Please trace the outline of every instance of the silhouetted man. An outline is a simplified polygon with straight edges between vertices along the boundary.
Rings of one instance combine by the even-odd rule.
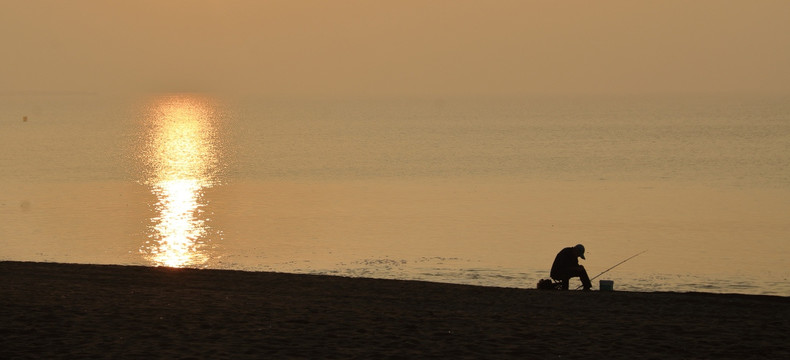
[[[585,268],[578,263],[578,257],[585,259],[584,253],[585,249],[581,243],[573,247],[568,247],[561,250],[557,255],[553,263],[550,274],[551,278],[562,282],[562,289],[566,291],[569,287],[569,279],[575,277],[579,277],[581,281],[585,291],[589,291],[591,287],[591,282]]]

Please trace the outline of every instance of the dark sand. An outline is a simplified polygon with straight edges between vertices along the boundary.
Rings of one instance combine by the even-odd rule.
[[[790,297],[688,293],[566,292],[468,286],[436,283],[251,272],[38,263],[0,262],[0,358],[313,358],[588,358],[761,358],[790,359]]]

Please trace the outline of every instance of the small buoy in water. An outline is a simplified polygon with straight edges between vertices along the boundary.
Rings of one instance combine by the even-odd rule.
[[[23,122],[27,122],[28,121],[28,117],[27,116],[23,116]]]

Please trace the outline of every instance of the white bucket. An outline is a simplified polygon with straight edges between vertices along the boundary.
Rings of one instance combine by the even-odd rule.
[[[613,291],[613,289],[614,281],[610,280],[600,280],[599,283],[599,290],[602,291]]]

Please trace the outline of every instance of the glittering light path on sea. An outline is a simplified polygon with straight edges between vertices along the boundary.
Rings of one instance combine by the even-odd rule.
[[[209,260],[210,235],[220,235],[208,225],[209,220],[203,208],[206,204],[203,190],[215,185],[219,164],[215,122],[216,107],[210,99],[192,96],[179,95],[156,98],[148,109],[148,114],[145,120],[145,149],[142,153],[142,160],[145,165],[145,183],[158,200],[153,204],[156,214],[151,220],[152,224],[148,231],[148,240],[140,250],[144,257],[154,265],[173,267],[199,266]]]

